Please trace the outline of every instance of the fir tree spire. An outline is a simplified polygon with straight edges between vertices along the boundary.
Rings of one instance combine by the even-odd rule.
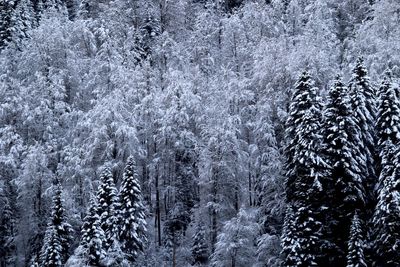
[[[105,256],[104,244],[105,242],[105,235],[103,230],[100,225],[100,218],[98,214],[98,204],[96,196],[92,196],[87,214],[84,220],[82,228],[82,236],[80,245],[83,249],[82,253],[88,264],[95,266],[99,266],[100,262]]]
[[[48,225],[42,250],[41,255],[41,259],[40,261],[42,266],[61,266],[68,258],[69,254],[69,250],[72,239],[71,232],[72,234],[72,227],[66,222],[65,211],[63,207],[62,198],[62,192],[61,185],[57,182],[55,193],[53,197],[53,203],[51,215],[51,220]]]
[[[358,146],[360,142],[359,132],[360,130],[354,117],[352,112],[349,93],[347,88],[343,83],[339,75],[335,81],[329,93],[324,125],[325,147],[325,157],[328,163],[331,167],[328,179],[324,180],[325,196],[320,204],[327,207],[324,216],[324,234],[328,245],[327,249],[334,253],[332,260],[333,266],[342,266],[346,264],[345,258],[347,247],[346,243],[350,229],[351,222],[355,209],[363,209],[365,202],[365,192],[361,173],[363,169],[360,166],[364,161],[360,154]]]
[[[140,183],[138,177],[134,158],[131,156],[128,160],[124,172],[121,185],[120,196],[121,205],[120,206],[120,226],[119,237],[122,246],[122,250],[130,256],[129,259],[134,260],[138,253],[144,250],[144,248],[146,241],[146,230],[145,209],[142,196]]]
[[[98,213],[100,217],[100,225],[104,232],[106,239],[104,245],[107,250],[111,245],[115,239],[118,233],[118,217],[117,208],[119,204],[116,186],[115,185],[113,176],[109,168],[105,168],[102,173],[100,179],[100,185],[98,191]]]
[[[377,155],[375,150],[376,138],[375,128],[376,112],[376,92],[370,81],[367,70],[364,64],[364,59],[361,57],[357,59],[350,82],[350,99],[353,111],[352,113],[355,121],[359,128],[359,142],[354,144],[357,145],[362,161],[359,161],[359,166],[363,185],[366,190],[366,213],[371,215],[375,203],[374,188],[377,181],[377,177],[375,168]]]

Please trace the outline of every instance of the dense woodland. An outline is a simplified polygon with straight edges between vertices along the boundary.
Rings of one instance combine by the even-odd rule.
[[[400,2],[395,0],[49,0],[0,0],[0,266],[80,267],[87,266],[171,266],[175,267],[198,266],[237,267],[315,266],[332,267],[400,266],[400,68]]]

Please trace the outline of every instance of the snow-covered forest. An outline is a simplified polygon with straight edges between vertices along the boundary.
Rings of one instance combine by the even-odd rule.
[[[202,266],[227,267],[328,266],[335,267],[400,267],[400,0],[0,0],[0,267],[36,266],[41,267],[127,266],[176,267]]]

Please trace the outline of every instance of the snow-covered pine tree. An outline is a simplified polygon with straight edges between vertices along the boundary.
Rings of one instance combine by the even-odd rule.
[[[82,228],[82,234],[79,251],[81,255],[77,255],[83,258],[84,262],[94,266],[99,266],[106,253],[104,247],[106,241],[104,232],[100,225],[100,219],[98,207],[97,196],[92,196],[87,214],[84,220]]]
[[[361,141],[359,135],[360,130],[355,119],[352,115],[349,92],[338,75],[329,93],[327,106],[325,114],[324,131],[326,158],[327,162],[331,168],[329,178],[324,180],[323,184],[325,196],[320,204],[327,207],[324,220],[324,232],[325,238],[329,241],[327,249],[332,253],[330,261],[333,266],[344,266],[346,262],[345,256],[347,248],[346,244],[353,214],[356,209],[363,209],[365,205],[365,191],[361,174],[363,159],[358,146]]]
[[[139,181],[134,158],[131,155],[128,159],[124,172],[121,184],[120,194],[119,192],[120,206],[119,219],[120,221],[119,226],[120,228],[118,237],[121,243],[122,249],[128,256],[130,260],[134,261],[138,253],[143,251],[146,241],[146,232],[147,232],[145,216],[145,208],[141,191],[141,187]]]
[[[2,188],[0,191],[0,266],[10,266],[15,265],[15,252],[16,246],[15,239],[16,231],[15,227],[17,215],[16,212],[16,199],[17,195],[16,188],[14,184],[10,178],[5,178],[2,182],[0,178],[0,184]]]
[[[397,154],[396,158],[394,159],[396,168],[391,176],[386,178],[383,182],[383,185],[379,192],[378,201],[373,218],[373,242],[372,246],[375,253],[374,258],[375,266],[387,266],[391,267],[400,266],[400,256],[399,252],[400,246],[400,166],[400,154]]]
[[[387,71],[379,92],[380,98],[377,122],[377,131],[380,167],[380,173],[377,190],[378,196],[378,202],[373,217],[371,230],[373,258],[375,258],[377,266],[396,266],[400,264],[400,257],[394,252],[398,250],[400,245],[400,218],[399,214],[400,204],[400,190],[399,183],[400,179],[399,164],[400,132],[399,134],[400,112],[400,105],[399,100],[396,95],[396,85],[392,82],[391,72]]]
[[[4,48],[6,45],[10,40],[11,36],[11,21],[12,13],[14,2],[6,0],[0,0],[0,49]]]
[[[194,265],[201,264],[199,265],[204,264],[208,261],[209,255],[209,254],[206,237],[206,230],[203,222],[201,221],[197,224],[195,233],[193,236],[193,242],[191,250],[192,254],[193,260]]]
[[[317,197],[317,192],[321,190],[321,177],[323,177],[326,167],[320,155],[321,143],[322,136],[321,134],[322,106],[317,95],[317,89],[313,85],[313,81],[309,73],[305,71],[301,75],[295,86],[295,88],[289,108],[289,113],[287,121],[287,128],[286,137],[288,144],[286,149],[287,163],[287,172],[286,193],[288,201],[306,201],[310,202]]]
[[[67,223],[65,215],[65,211],[63,206],[62,193],[61,185],[57,183],[55,193],[53,199],[53,203],[51,215],[51,219],[48,225],[42,249],[40,263],[44,266],[61,266],[68,259],[69,255],[69,251],[72,240],[72,229],[71,225]]]
[[[11,25],[10,34],[11,32],[11,40],[18,48],[21,44],[22,40],[28,37],[28,31],[32,29],[35,23],[34,19],[35,19],[32,3],[30,0],[21,0],[16,2],[15,8],[13,9],[10,23]]]
[[[43,267],[59,267],[63,266],[62,255],[62,248],[61,241],[60,237],[57,232],[56,226],[52,225],[49,225],[46,231],[46,232],[43,245],[42,250],[40,257],[40,266]]]
[[[367,214],[372,214],[375,203],[374,187],[377,181],[377,177],[375,168],[376,166],[375,161],[377,156],[375,151],[376,137],[375,130],[376,108],[376,94],[374,86],[371,83],[362,57],[357,59],[349,85],[350,86],[351,106],[353,110],[352,114],[359,129],[360,142],[353,144],[357,145],[360,155],[364,160],[359,162],[360,173],[362,181],[362,183],[366,190],[366,209]]]
[[[284,263],[288,266],[295,264],[299,264],[299,266],[311,266],[322,265],[321,261],[325,258],[321,249],[323,241],[321,238],[321,213],[323,212],[320,202],[322,195],[322,179],[327,176],[327,166],[321,156],[322,140],[321,130],[322,112],[322,106],[320,102],[315,88],[308,72],[303,72],[296,84],[296,86],[289,109],[289,114],[287,122],[287,137],[289,144],[286,151],[288,160],[287,165],[287,176],[286,193],[288,200],[292,205],[293,211],[293,217],[287,217],[293,219],[295,241],[301,245],[289,247],[282,247],[287,253],[287,257]],[[292,262],[290,253],[295,253],[298,257],[300,261],[296,263]],[[281,242],[285,246],[288,242]]]
[[[376,127],[377,139],[377,147],[379,154],[380,170],[380,174],[378,182],[378,191],[381,187],[385,179],[391,176],[395,167],[394,163],[395,153],[397,153],[398,147],[400,144],[400,104],[395,91],[397,89],[393,83],[390,71],[387,71],[383,81],[379,90],[379,94],[380,96]]]
[[[367,267],[364,255],[365,241],[365,237],[362,222],[359,217],[357,210],[353,217],[351,226],[350,231],[350,235],[348,243],[347,260],[347,267]]]
[[[298,242],[298,238],[296,234],[295,224],[295,220],[293,208],[291,204],[289,204],[286,209],[286,212],[284,222],[282,235],[281,239],[282,249],[281,253],[284,260],[284,266],[295,266],[296,263],[301,261],[301,259],[297,252],[298,248],[297,247],[301,244]]]
[[[98,214],[100,217],[100,225],[104,232],[106,238],[104,244],[105,249],[108,249],[112,244],[116,237],[118,233],[118,210],[119,202],[116,188],[113,176],[109,168],[105,168],[102,172],[100,179],[100,183],[97,195],[98,197]]]

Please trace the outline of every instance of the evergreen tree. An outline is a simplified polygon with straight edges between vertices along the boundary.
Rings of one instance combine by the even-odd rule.
[[[146,230],[145,209],[142,196],[140,183],[136,169],[136,165],[133,157],[131,156],[128,160],[124,172],[121,185],[120,196],[120,224],[119,239],[121,242],[122,250],[129,255],[129,260],[134,260],[138,253],[142,252],[144,250],[144,246],[146,242]]]
[[[396,266],[400,264],[400,257],[394,251],[398,250],[400,245],[400,221],[399,210],[400,206],[399,179],[399,155],[400,135],[399,131],[400,115],[400,106],[391,77],[391,73],[387,72],[380,88],[380,99],[377,122],[377,131],[380,167],[380,173],[377,190],[378,196],[378,202],[373,216],[371,234],[373,243],[372,247],[373,255],[378,266]]]
[[[374,255],[375,262],[375,266],[390,266],[388,267],[400,266],[400,254],[398,253],[400,248],[400,167],[400,154],[397,154],[396,158],[394,159],[396,168],[392,175],[383,181],[383,185],[379,192],[378,201],[373,218],[373,250],[376,254]]]
[[[14,8],[14,3],[13,1],[5,0],[1,0],[0,3],[0,49],[4,48],[6,44],[10,41],[11,37],[11,24],[12,12]]]
[[[363,160],[357,146],[360,144],[359,130],[357,123],[352,114],[349,96],[347,89],[342,82],[339,76],[330,91],[325,116],[325,123],[324,127],[326,158],[327,162],[331,167],[328,179],[324,179],[325,196],[321,202],[322,205],[327,207],[324,222],[325,227],[324,234],[329,241],[328,248],[332,250],[333,256],[331,260],[332,266],[341,266],[345,265],[345,251],[347,250],[346,243],[351,223],[352,215],[356,209],[363,209],[365,201],[365,191],[363,185],[363,180],[361,175]]]
[[[16,198],[17,194],[15,186],[10,179],[5,179],[2,185],[0,180],[0,233],[0,266],[8,266],[14,265],[15,259],[15,251],[16,247],[15,240],[16,231],[15,227],[17,217],[16,216]]]
[[[195,233],[193,237],[193,242],[191,250],[193,259],[194,261],[194,265],[199,264],[205,264],[208,260],[209,255],[206,237],[206,234],[204,225],[202,221],[200,221],[197,225]]]
[[[100,217],[100,223],[101,227],[104,232],[106,238],[104,244],[105,249],[107,249],[112,245],[113,241],[118,233],[118,209],[117,211],[119,205],[117,191],[115,185],[113,176],[109,168],[105,168],[102,173],[100,179],[100,183],[98,191],[98,214]]]
[[[321,143],[320,144],[321,136],[321,124],[322,115],[321,113],[322,107],[317,95],[317,89],[313,86],[313,82],[308,72],[303,72],[295,86],[295,88],[289,108],[289,115],[287,121],[287,128],[286,137],[289,143],[286,149],[287,163],[286,167],[287,171],[286,194],[289,201],[306,201],[309,203],[318,198],[318,193],[321,189],[321,178],[326,167],[320,155]]]
[[[28,37],[28,31],[32,29],[34,25],[34,14],[31,0],[19,0],[13,10],[11,20],[11,39],[19,48],[22,40]]]
[[[395,167],[394,162],[395,154],[400,143],[400,105],[399,100],[396,96],[395,89],[391,77],[391,73],[387,72],[379,90],[380,99],[379,104],[376,127],[377,137],[377,143],[379,152],[380,170],[380,174],[378,184],[378,191],[385,179],[391,176]]]
[[[101,261],[105,256],[106,253],[104,249],[105,241],[106,241],[104,232],[100,225],[100,219],[97,200],[96,196],[93,196],[90,203],[89,208],[82,227],[82,235],[80,244],[81,250],[79,256],[84,258],[87,263],[94,266],[99,266]]]
[[[367,267],[367,265],[364,256],[364,245],[365,247],[364,240],[365,238],[363,229],[362,222],[359,217],[357,210],[353,217],[351,226],[350,231],[350,235],[348,243],[347,262],[347,267]]]
[[[354,119],[359,128],[360,142],[355,143],[358,147],[360,155],[364,160],[359,162],[360,171],[362,182],[366,190],[367,213],[371,215],[375,203],[374,188],[377,181],[376,169],[376,157],[377,157],[375,149],[376,139],[375,130],[376,108],[376,95],[375,88],[371,85],[369,76],[364,64],[363,58],[358,58],[355,65],[350,83],[351,107],[352,105]]]
[[[323,241],[321,238],[321,214],[324,210],[319,203],[322,195],[322,179],[327,175],[326,171],[327,167],[321,156],[322,140],[321,132],[322,108],[318,98],[317,93],[310,76],[307,72],[304,72],[297,83],[289,110],[287,138],[289,139],[289,144],[287,148],[287,156],[288,160],[287,165],[288,178],[286,188],[286,194],[293,210],[293,217],[286,217],[295,221],[285,223],[294,225],[293,234],[296,238],[292,239],[301,245],[294,245],[282,240],[282,246],[287,244],[291,247],[283,247],[283,251],[287,253],[285,264],[289,266],[296,266],[294,264],[301,266],[310,266],[321,265],[324,258],[321,253],[321,249]],[[292,257],[297,257],[299,261],[294,263]],[[293,252],[296,256],[291,255]]]
[[[46,232],[43,246],[40,261],[40,266],[43,267],[59,267],[63,266],[62,257],[63,259],[62,250],[62,246],[60,238],[60,236],[58,235],[56,227],[52,225],[51,225],[47,228]]]
[[[67,259],[69,255],[69,249],[71,244],[72,238],[71,234],[72,232],[72,227],[66,222],[65,211],[63,207],[61,194],[62,194],[61,186],[58,183],[53,199],[53,203],[51,215],[51,220],[49,223],[47,228],[41,255],[41,259],[40,261],[43,266],[61,266]]]

